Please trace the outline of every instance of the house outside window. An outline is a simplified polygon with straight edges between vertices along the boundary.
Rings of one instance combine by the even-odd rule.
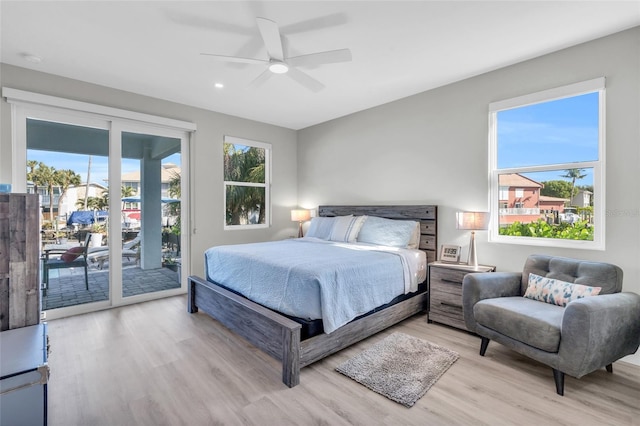
[[[225,136],[223,145],[224,153],[224,191],[225,229],[251,229],[268,227],[270,223],[270,182],[271,144],[229,136]]]
[[[489,241],[531,245],[594,249],[604,249],[605,201],[604,169],[605,139],[605,78],[600,78],[531,94],[490,104],[490,135],[489,139],[491,188],[490,193],[491,227]]]

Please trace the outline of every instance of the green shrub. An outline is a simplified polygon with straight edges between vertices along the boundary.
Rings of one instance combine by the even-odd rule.
[[[593,240],[593,227],[586,221],[579,221],[573,224],[564,223],[556,224],[548,224],[543,218],[536,221],[526,224],[517,221],[510,225],[505,227],[501,227],[499,231],[499,235],[514,236],[519,236],[543,238],[570,239],[571,240]]]

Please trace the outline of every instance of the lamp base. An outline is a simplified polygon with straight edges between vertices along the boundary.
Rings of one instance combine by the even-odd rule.
[[[302,238],[303,236],[303,224],[301,220],[299,223],[299,227],[298,238]]]
[[[469,247],[469,251],[468,260],[467,264],[475,269],[479,268],[478,267],[477,256],[475,238],[475,231],[472,231],[471,234]]]

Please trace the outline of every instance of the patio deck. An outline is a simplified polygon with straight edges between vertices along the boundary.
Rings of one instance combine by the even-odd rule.
[[[50,284],[46,296],[42,295],[42,309],[46,310],[100,301],[108,300],[108,283],[109,273],[108,268],[100,270],[89,266],[89,290],[85,289],[84,272],[83,268],[71,268],[63,270],[51,271]],[[165,290],[179,288],[177,273],[167,268],[161,268],[149,270],[143,270],[135,266],[125,266],[122,271],[123,287],[123,297]]]

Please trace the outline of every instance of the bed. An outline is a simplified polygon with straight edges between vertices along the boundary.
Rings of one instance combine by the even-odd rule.
[[[301,368],[332,354],[405,319],[425,309],[428,301],[428,293],[424,284],[421,291],[409,291],[406,295],[395,297],[393,303],[385,303],[382,308],[378,307],[343,324],[339,322],[333,324],[328,332],[315,333],[304,339],[303,324],[293,316],[266,307],[267,303],[257,303],[242,295],[225,281],[225,286],[211,278],[207,268],[207,279],[196,276],[188,277],[188,312],[193,313],[201,310],[282,363],[282,380],[289,388],[299,384]],[[417,248],[425,253],[426,262],[434,262],[437,243],[437,207],[433,205],[412,205],[408,206],[320,206],[318,210],[319,216],[325,218],[336,218],[350,215],[359,216],[374,216],[387,219],[410,220],[419,222]],[[301,248],[305,241],[291,241],[284,245],[298,244]],[[238,272],[231,268],[230,277]],[[278,282],[278,273],[272,274]],[[237,278],[238,283],[243,279]]]

